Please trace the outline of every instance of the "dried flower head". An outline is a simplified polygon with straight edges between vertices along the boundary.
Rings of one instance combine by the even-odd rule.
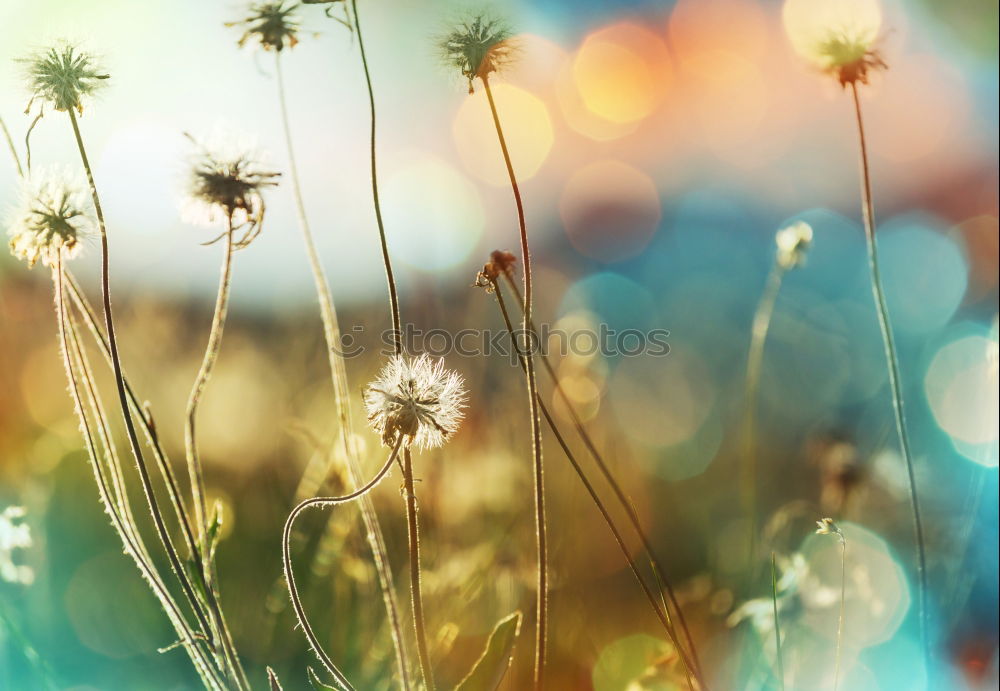
[[[817,526],[816,534],[825,535],[837,535],[841,540],[845,540],[845,536],[839,527],[832,518],[826,517],[816,522]]]
[[[55,266],[57,258],[70,259],[78,253],[83,239],[94,232],[95,224],[91,211],[91,198],[81,177],[63,167],[35,169],[22,185],[19,203],[10,216],[8,227],[11,252],[18,258],[26,261],[31,268],[39,259],[45,266]]]
[[[9,506],[0,513],[0,581],[30,585],[34,579],[34,572],[29,566],[15,563],[13,559],[14,549],[29,549],[33,543],[28,525],[21,521],[27,513],[23,507],[15,506]]]
[[[443,359],[435,361],[425,354],[415,358],[394,355],[364,392],[364,400],[370,424],[386,446],[392,446],[401,435],[406,445],[414,445],[420,448],[431,448],[443,445],[454,433],[462,420],[466,394],[462,377],[453,371],[445,369]]]
[[[507,251],[499,250],[494,250],[490,256],[490,260],[484,264],[483,268],[478,274],[474,286],[486,288],[487,292],[492,292],[494,282],[501,276],[505,275],[509,277],[513,276],[516,259],[515,255]]]
[[[776,262],[785,270],[805,265],[806,254],[812,243],[813,237],[813,231],[810,225],[802,221],[798,221],[778,231],[775,236],[776,250]]]
[[[842,85],[858,82],[867,83],[871,70],[887,67],[875,47],[882,21],[882,15],[878,0],[786,0],[783,9],[783,21],[793,49],[805,59],[820,69],[836,76]]]
[[[187,185],[187,197],[184,208],[184,215],[187,220],[203,225],[215,226],[221,223],[232,223],[234,228],[248,226],[246,234],[239,244],[246,245],[259,231],[264,218],[265,205],[262,193],[264,188],[276,186],[279,173],[267,169],[251,138],[218,129],[202,143],[192,138],[196,148],[190,162]]]
[[[36,100],[50,104],[56,111],[69,111],[74,109],[82,115],[84,99],[93,95],[109,77],[97,64],[95,57],[88,53],[78,50],[76,46],[68,43],[62,43],[42,51],[22,61],[27,66],[25,71],[31,96],[27,112]]]
[[[439,46],[447,64],[458,68],[463,76],[468,80],[470,94],[473,90],[473,80],[478,77],[485,80],[490,73],[497,71],[510,61],[513,55],[513,46],[511,40],[511,32],[507,25],[498,19],[478,15],[460,24],[440,39]]]
[[[298,33],[300,25],[296,12],[298,4],[284,0],[252,3],[249,7],[247,16],[240,20],[225,23],[226,27],[240,27],[245,30],[238,40],[238,44],[241,48],[247,44],[259,46],[265,51],[274,50],[279,52],[286,48],[293,48],[298,42]]]

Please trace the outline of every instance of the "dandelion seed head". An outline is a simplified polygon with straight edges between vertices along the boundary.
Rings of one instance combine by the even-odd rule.
[[[79,251],[85,238],[96,232],[96,224],[91,212],[91,199],[82,177],[66,167],[49,167],[34,169],[30,176],[23,181],[17,206],[11,212],[8,222],[9,247],[14,256],[27,262],[29,268],[40,260],[47,266],[54,266],[61,254],[63,259],[73,258]]]
[[[21,520],[27,515],[24,507],[14,506],[8,506],[0,515],[0,581],[18,584],[29,585],[34,581],[34,572],[29,566],[16,563],[13,558],[15,549],[29,549],[33,544],[29,526]]]
[[[844,538],[844,534],[834,521],[832,518],[826,517],[816,521],[817,529],[815,534],[826,535],[837,535],[842,541]]]
[[[482,15],[478,15],[470,19],[462,22],[439,40],[439,48],[447,65],[457,68],[468,81],[470,94],[473,90],[473,82],[475,78],[487,79],[489,74],[504,68],[513,58],[514,48],[509,27],[501,20]]]
[[[776,261],[784,269],[790,269],[804,265],[806,260],[806,254],[812,243],[813,237],[813,230],[810,225],[801,221],[799,221],[778,231],[775,236],[776,250]]]
[[[297,3],[282,0],[251,3],[244,18],[233,22],[227,22],[225,26],[242,28],[243,32],[237,42],[240,47],[248,45],[259,47],[266,51],[274,50],[279,52],[287,48],[293,48],[298,42],[298,35],[300,24],[297,14]]]
[[[75,110],[82,115],[84,100],[98,91],[109,77],[100,67],[94,55],[82,51],[72,44],[65,42],[38,52],[21,61],[25,66],[25,75],[31,95],[31,102],[38,101],[50,104],[56,111],[66,111]]]
[[[212,134],[203,140],[192,139],[196,148],[189,161],[186,196],[183,206],[184,220],[200,225],[213,226],[230,222],[235,226],[261,223],[264,209],[263,189],[276,186],[280,174],[269,169],[250,137],[217,128]]]
[[[395,356],[385,365],[376,378],[364,391],[364,400],[369,422],[384,444],[391,447],[401,434],[406,445],[425,449],[441,446],[455,433],[463,417],[466,395],[463,379],[459,374],[444,367],[443,359],[434,360],[425,354],[415,358]]]
[[[783,9],[783,22],[793,49],[802,57],[819,69],[836,76],[842,85],[858,82],[867,83],[871,70],[886,68],[885,64],[875,46],[882,23],[882,14],[878,0],[786,0]]]

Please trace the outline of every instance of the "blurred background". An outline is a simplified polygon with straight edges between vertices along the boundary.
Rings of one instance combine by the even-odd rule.
[[[536,320],[570,332],[600,327],[670,330],[668,357],[556,356],[557,373],[626,486],[675,584],[716,689],[773,688],[773,634],[759,616],[738,621],[770,589],[744,577],[747,529],[739,509],[740,428],[750,325],[774,257],[774,232],[794,219],[807,220],[816,233],[806,266],[786,275],[764,356],[757,417],[761,539],[789,571],[807,572],[801,594],[782,619],[790,688],[827,689],[836,631],[840,563],[836,540],[812,535],[815,520],[828,514],[843,522],[850,546],[844,689],[997,688],[997,503],[998,115],[997,4],[986,0],[885,2],[880,49],[888,65],[863,91],[886,289],[897,338],[928,542],[935,667],[920,666],[912,527],[861,231],[856,135],[849,95],[799,61],[788,46],[777,0],[519,1],[496,6],[518,31],[518,61],[496,81],[495,92],[523,189],[536,269]],[[182,223],[180,211],[188,133],[201,136],[221,124],[252,134],[278,170],[286,167],[272,54],[237,49],[240,3],[4,0],[0,7],[0,113],[20,151],[29,120],[18,58],[63,37],[99,54],[112,79],[80,119],[107,214],[117,322],[126,372],[152,407],[167,450],[183,459],[183,407],[207,337],[222,248],[200,246],[213,232]],[[0,262],[0,508],[25,507],[0,527],[0,688],[185,689],[198,685],[183,652],[156,653],[172,643],[170,626],[119,545],[99,504],[60,364],[48,272],[26,268],[4,252]],[[228,510],[219,566],[223,603],[256,684],[272,664],[290,689],[308,688],[303,669],[315,662],[291,616],[280,574],[280,531],[307,465],[337,434],[315,295],[286,185],[269,194],[265,232],[235,259],[232,318],[199,419],[210,490]],[[470,287],[491,249],[517,249],[517,219],[484,96],[443,66],[434,40],[474,3],[359,2],[379,114],[379,173],[389,244],[400,284],[404,320],[420,329],[503,328],[492,297]],[[534,558],[529,437],[522,376],[506,357],[450,358],[471,389],[468,420],[452,444],[416,459],[428,622],[442,686],[457,682],[476,658],[494,621],[520,607],[531,621]],[[282,55],[305,201],[346,332],[357,324],[365,355],[349,362],[352,391],[358,392],[376,370],[388,311],[368,177],[368,104],[355,38],[316,7],[303,7],[301,44]],[[679,689],[667,644],[596,511],[551,438],[546,438],[552,580],[552,689]],[[303,519],[296,560],[307,605],[326,647],[362,689],[389,689],[393,665],[381,601],[356,509]],[[406,559],[404,514],[395,475],[373,494],[401,586]],[[49,113],[31,135],[34,163],[77,163],[71,132],[60,113]],[[527,624],[505,689],[526,688],[532,633]],[[73,268],[96,299],[99,252],[94,242]],[[18,189],[14,166],[0,164],[0,206],[13,205]],[[371,468],[382,454],[354,409]],[[326,489],[344,490],[343,469],[334,468]]]

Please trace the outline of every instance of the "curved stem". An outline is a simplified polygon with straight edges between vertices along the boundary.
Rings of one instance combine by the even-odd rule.
[[[119,401],[119,407],[125,426],[131,452],[136,462],[147,503],[159,538],[166,552],[172,569],[177,577],[185,596],[199,621],[200,626],[207,633],[211,631],[208,620],[199,606],[197,597],[164,522],[163,515],[144,460],[134,423],[129,408],[112,316],[109,273],[109,247],[106,225],[95,182],[74,110],[67,111],[83,166],[86,174],[100,230],[102,256],[101,273],[102,298],[108,347]]]
[[[576,410],[576,406],[570,399],[563,388],[554,369],[544,353],[540,353],[539,359],[552,382],[554,388],[570,417],[575,430],[620,504],[639,538],[648,557],[655,577],[665,591],[669,602],[674,611],[672,616],[669,609],[665,610],[668,618],[676,617],[684,634],[696,675],[703,688],[707,689],[696,647],[673,586],[660,559],[655,552],[646,530],[642,526],[640,519],[634,505],[613,473],[588,432]],[[523,311],[523,303],[517,284],[509,274],[505,274],[506,281],[514,295],[518,305]],[[530,322],[529,327],[532,333],[536,332],[534,324]],[[545,414],[545,408],[539,396],[539,404]]]
[[[347,691],[353,691],[353,687],[324,650],[309,621],[301,600],[295,580],[291,559],[291,538],[295,520],[305,509],[316,506],[328,507],[350,502],[367,494],[387,475],[398,454],[402,441],[402,435],[397,440],[387,460],[376,476],[362,487],[349,494],[337,497],[316,497],[301,502],[293,508],[285,522],[282,538],[282,556],[283,568],[290,597],[297,620],[314,652],[327,670],[341,687]]]
[[[540,396],[538,396],[538,405],[549,427],[567,458],[610,530],[626,562],[671,641],[679,653],[684,664],[689,688],[693,688],[692,675],[699,675],[680,640],[666,608],[661,605],[641,574],[635,561],[632,557],[618,527],[584,471],[573,454]],[[495,280],[490,280],[509,336],[514,339],[514,329],[499,285]],[[522,369],[526,368],[525,357],[520,355],[519,359]]]
[[[72,397],[93,469],[101,499],[125,550],[133,560],[161,604],[176,630],[196,669],[209,689],[222,689],[225,685],[217,679],[217,673],[197,642],[197,638],[157,572],[145,556],[146,551],[138,542],[134,527],[126,525],[117,505],[112,498],[112,493],[102,465],[99,461],[95,441],[84,408],[81,395],[70,355],[62,277],[63,275],[61,257],[53,271],[55,287],[56,309],[61,350]]]
[[[756,412],[765,343],[768,335],[775,305],[785,271],[781,264],[775,262],[770,271],[753,319],[748,353],[744,397],[744,413],[742,438],[744,449],[744,459],[741,482],[741,499],[749,530],[749,562],[752,568],[757,562],[757,489]]]
[[[888,375],[892,398],[895,423],[901,451],[906,466],[915,537],[916,539],[919,613],[925,664],[930,662],[929,635],[927,617],[927,583],[925,545],[913,460],[906,423],[898,360],[892,329],[880,274],[877,247],[871,183],[866,140],[857,83],[851,82],[851,88],[859,140],[862,206],[871,282],[888,368]]]
[[[340,352],[341,334],[334,300],[314,242],[305,209],[294,151],[282,69],[279,53],[276,57],[276,71],[278,82],[278,93],[285,140],[288,155],[293,198],[299,225],[302,233],[318,299],[340,428],[340,439],[350,479],[356,482],[360,476],[358,453],[351,439],[353,429],[350,407],[350,396],[344,358]],[[394,582],[377,514],[369,498],[364,495],[360,498],[360,509],[373,559],[389,623],[401,681],[404,691],[410,689],[409,668],[406,659]],[[399,335],[398,304],[384,237],[375,179],[374,146],[374,102],[372,99],[372,176],[376,210],[390,290],[394,327]],[[355,11],[355,22],[357,27],[357,15]],[[364,69],[367,77],[367,62]]]
[[[536,690],[543,689],[546,657],[547,617],[548,599],[547,542],[544,489],[544,475],[539,415],[537,403],[537,389],[533,353],[534,345],[529,337],[532,320],[532,295],[531,262],[523,204],[504,135],[488,78],[482,75],[483,82],[515,201],[518,219],[523,267],[523,286],[524,290],[522,327],[526,340],[525,357],[529,410],[531,420],[534,481],[534,496],[537,550],[537,582],[538,604],[536,611],[536,632],[534,686]],[[514,347],[518,344],[515,338]]]
[[[427,691],[434,691],[435,687],[433,672],[428,648],[421,585],[420,549],[419,542],[419,527],[410,450],[406,447],[403,454],[403,473],[407,518],[408,533],[410,585],[414,627],[419,661],[424,682]]]

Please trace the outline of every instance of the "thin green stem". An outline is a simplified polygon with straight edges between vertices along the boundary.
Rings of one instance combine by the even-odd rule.
[[[350,502],[364,496],[382,481],[389,471],[398,454],[403,438],[399,437],[385,463],[378,473],[362,487],[346,495],[335,497],[314,497],[301,502],[293,508],[285,522],[282,537],[282,562],[287,586],[296,617],[312,649],[328,672],[333,676],[339,686],[346,691],[353,691],[353,687],[323,648],[309,621],[296,584],[291,557],[291,539],[295,521],[302,512],[311,507],[330,507]]]
[[[23,177],[24,173],[21,164],[20,159],[6,124],[2,117],[0,117],[0,130],[2,132],[11,155],[14,162],[16,171],[19,177]]]
[[[664,608],[669,618],[675,618],[681,626],[698,679],[704,689],[708,688],[705,682],[697,649],[672,584],[660,559],[654,550],[646,530],[642,526],[638,513],[633,503],[603,457],[583,423],[574,404],[564,390],[552,365],[541,351],[538,359],[549,376],[554,388],[570,417],[575,430],[613,492],[616,498],[628,517],[647,554],[654,574],[674,611],[672,617],[668,608]],[[508,272],[503,275],[514,296],[519,307],[523,310],[523,302],[517,284]],[[528,324],[533,334],[537,333],[533,322]],[[543,405],[541,397],[539,397],[539,406]]]
[[[770,271],[752,322],[751,339],[748,351],[744,397],[744,413],[742,433],[743,455],[741,486],[741,499],[748,526],[750,548],[748,558],[751,565],[757,564],[757,472],[756,413],[764,350],[775,306],[785,272],[781,263],[775,262]],[[759,573],[754,566],[753,571]]]
[[[777,580],[775,562],[775,553],[771,552],[770,568],[772,595],[772,600],[776,649],[776,656],[780,689],[784,691],[785,687],[785,675],[782,650],[779,614],[777,600]]]
[[[355,482],[360,478],[360,463],[357,450],[352,440],[353,428],[350,406],[350,395],[344,357],[340,354],[341,334],[334,300],[314,242],[304,204],[295,156],[280,56],[276,55],[276,64],[279,98],[285,141],[288,154],[293,198],[318,298],[340,429],[340,439],[350,479]],[[401,681],[404,691],[410,689],[409,668],[406,659],[394,582],[379,521],[370,497],[363,495],[360,499],[360,509],[377,574],[389,623]],[[372,178],[376,209],[390,289],[394,326],[398,335],[398,306],[391,268],[389,264],[378,201],[374,162],[374,104],[372,100]]]
[[[906,422],[899,366],[895,343],[881,279],[877,248],[871,181],[866,140],[858,89],[856,82],[850,82],[859,140],[859,160],[861,172],[861,190],[863,215],[872,289],[888,367],[888,375],[892,398],[895,423],[901,451],[906,468],[916,543],[917,563],[919,615],[925,664],[930,664],[930,651],[927,603],[928,592],[926,566],[925,543],[913,461]]]
[[[547,531],[545,514],[544,475],[540,422],[537,400],[537,388],[533,353],[534,345],[530,340],[532,317],[532,284],[531,261],[522,199],[488,78],[483,74],[482,79],[512,190],[517,210],[523,268],[523,316],[522,329],[526,340],[525,349],[526,375],[528,395],[528,403],[531,425],[537,557],[537,592],[534,688],[538,691],[544,688],[544,675],[546,659],[547,618],[548,600],[547,547]],[[514,347],[518,344],[515,338]]]
[[[643,577],[635,561],[631,555],[618,527],[583,469],[573,454],[543,400],[538,395],[538,404],[543,416],[565,455],[599,511],[612,534],[626,562],[671,641],[678,651],[684,664],[689,688],[693,688],[692,675],[698,674],[678,636],[666,607],[661,605]],[[492,287],[508,333],[513,341],[514,337],[514,329],[499,284],[495,279],[491,279]],[[521,355],[518,359],[522,369],[526,368],[525,356]]]
[[[185,596],[196,615],[203,630],[209,632],[211,628],[199,606],[197,597],[164,522],[163,515],[144,460],[134,423],[130,412],[114,327],[111,304],[109,270],[109,246],[106,225],[98,193],[75,113],[69,109],[68,114],[78,149],[88,182],[100,231],[102,256],[101,271],[101,282],[105,329],[119,402],[120,412],[124,421],[131,452],[136,462],[145,495],[158,536],[166,552],[172,569],[177,577]]]

